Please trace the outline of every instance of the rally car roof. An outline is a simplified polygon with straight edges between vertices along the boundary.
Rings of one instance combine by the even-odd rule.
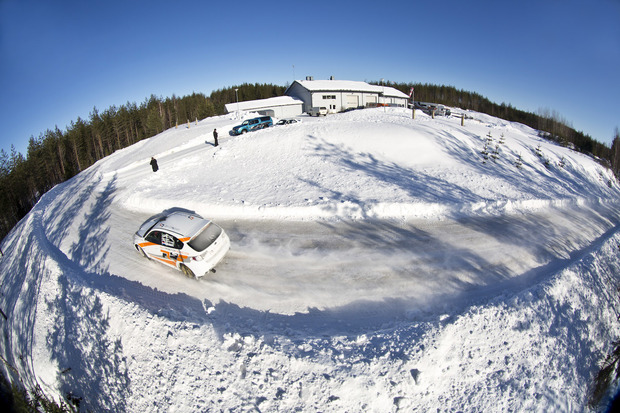
[[[170,213],[158,215],[144,223],[137,233],[139,236],[145,236],[147,232],[154,228],[156,228],[170,232],[172,232],[185,237],[192,237],[208,224],[210,223],[210,220],[205,219],[196,214],[178,211]]]

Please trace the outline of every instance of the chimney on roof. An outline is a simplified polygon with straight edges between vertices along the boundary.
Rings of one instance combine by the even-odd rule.
[[[313,78],[313,76],[306,76],[306,81],[311,81],[315,80]]]

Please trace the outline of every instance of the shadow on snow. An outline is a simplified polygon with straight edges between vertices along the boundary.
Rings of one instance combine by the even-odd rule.
[[[399,321],[420,319],[420,314],[409,314],[407,299],[386,299],[379,301],[359,301],[341,307],[321,310],[313,308],[302,314],[284,315],[261,311],[225,302],[215,304],[182,294],[168,294],[111,273],[102,265],[110,247],[100,250],[100,240],[105,238],[111,228],[105,227],[116,188],[113,178],[96,197],[83,219],[77,215],[87,204],[98,182],[89,185],[77,195],[68,208],[57,200],[53,206],[45,198],[28,219],[33,220],[33,228],[27,237],[5,247],[7,255],[19,255],[12,268],[2,268],[16,274],[3,284],[2,307],[9,315],[13,337],[5,336],[3,346],[5,360],[29,372],[28,377],[34,377],[31,354],[37,303],[45,303],[45,311],[53,317],[56,329],[48,331],[46,339],[50,351],[60,370],[58,378],[63,390],[78,397],[96,395],[84,401],[86,407],[95,410],[124,410],[130,394],[130,383],[121,340],[110,333],[110,319],[99,296],[87,290],[94,289],[171,321],[211,325],[222,340],[229,334],[282,337],[271,342],[295,357],[307,357],[336,335],[349,336],[396,326]],[[339,228],[341,237],[372,247],[406,253],[422,243],[431,249],[452,251],[450,268],[477,273],[485,287],[458,286],[463,292],[454,296],[438,297],[438,301],[448,301],[452,307],[471,305],[475,300],[488,299],[490,293],[517,286],[526,287],[568,264],[589,251],[591,247],[580,244],[567,249],[559,240],[540,251],[541,259],[548,260],[549,264],[520,275],[511,274],[505,266],[489,264],[482,253],[463,249],[457,250],[413,225],[396,225],[390,222],[369,220],[365,222],[351,222]],[[316,155],[338,162],[344,167],[369,175],[381,182],[395,186],[424,201],[455,204],[481,202],[482,198],[471,191],[438,178],[391,163],[380,162],[371,154],[355,155],[331,143],[316,141]],[[544,231],[549,239],[554,239],[555,227],[541,219],[500,217],[493,224],[481,218],[464,218],[460,223],[476,230],[496,236],[503,243],[525,245]],[[600,227],[608,229],[594,245],[599,245],[618,231],[617,214],[613,223],[602,215],[592,214],[593,221]],[[68,256],[58,247],[75,219],[80,219],[77,242],[71,245]],[[364,354],[348,355],[359,359],[387,353],[384,340],[371,338]],[[41,283],[48,279],[58,279],[58,294],[43,301],[38,299]],[[413,340],[424,333],[426,327],[411,322],[401,339]],[[334,198],[357,202],[365,211],[368,206],[351,194],[333,193]],[[449,151],[464,151],[453,142],[456,138],[448,134],[444,137]],[[67,185],[77,188],[94,177],[87,173],[79,180],[68,181]],[[573,171],[567,183],[580,186],[586,178]],[[46,228],[42,216],[44,212],[63,224]],[[299,348],[296,344],[316,339],[316,350]],[[404,359],[406,355],[395,350],[389,357]],[[429,320],[440,323],[435,314],[428,313]],[[571,253],[568,259],[557,258],[563,253]],[[514,184],[522,187],[527,184],[515,179]],[[550,185],[547,197],[555,195]],[[464,284],[456,277],[449,282]],[[498,221],[505,230],[497,232]],[[215,312],[206,312],[208,307],[215,307]],[[472,166],[480,169],[484,167],[472,162]],[[49,258],[58,265],[50,266]],[[501,164],[497,168],[509,167]]]

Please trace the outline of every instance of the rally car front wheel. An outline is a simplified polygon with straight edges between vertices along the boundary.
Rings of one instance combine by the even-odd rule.
[[[136,248],[141,255],[148,259],[150,259],[146,253],[144,251],[139,245],[135,245]]]

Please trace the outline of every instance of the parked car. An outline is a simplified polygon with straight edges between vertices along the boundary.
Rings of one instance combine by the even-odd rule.
[[[451,112],[449,108],[446,108],[444,105],[433,103],[415,101],[414,106],[415,108],[421,110],[429,115],[450,116]]]
[[[284,125],[296,123],[300,122],[300,120],[296,119],[281,119],[275,124],[278,125]]]
[[[328,112],[326,107],[312,107],[307,112],[309,116],[326,116]]]
[[[269,116],[262,116],[243,121],[242,124],[233,127],[229,134],[235,136],[237,135],[256,130],[265,128],[273,125],[273,119]]]
[[[223,258],[230,248],[230,240],[224,230],[213,222],[193,213],[176,211],[169,213],[162,213],[144,222],[134,236],[134,245],[137,251],[147,258],[154,260],[181,271],[189,278],[200,278],[210,271],[215,272],[214,268]]]
[[[264,129],[270,126],[272,126],[266,123],[258,123],[250,128],[250,131],[254,131]]]

